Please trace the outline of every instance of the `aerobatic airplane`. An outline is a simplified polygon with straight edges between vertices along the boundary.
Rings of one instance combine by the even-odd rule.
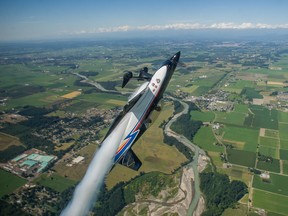
[[[138,76],[133,76],[133,73],[129,71],[124,74],[123,79],[122,88],[128,83],[130,79],[136,79],[145,81],[129,98],[127,103],[119,115],[117,116],[106,135],[104,140],[109,136],[113,136],[113,143],[119,145],[114,160],[114,164],[117,162],[134,170],[138,170],[142,164],[131,148],[132,146],[146,130],[151,122],[151,115],[154,110],[159,110],[158,103],[161,99],[166,88],[174,72],[180,57],[180,52],[178,52],[166,61],[163,64],[153,75],[148,73],[148,69],[145,67],[140,71]]]

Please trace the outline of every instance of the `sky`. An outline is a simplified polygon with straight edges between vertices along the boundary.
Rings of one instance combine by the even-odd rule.
[[[170,0],[147,0],[143,1],[137,0],[82,0],[84,1],[68,0],[0,0],[0,41],[19,40],[64,38],[66,37],[95,36],[110,33],[116,34],[122,32],[132,33],[136,31],[142,32],[172,30],[215,29],[288,29],[288,0]]]

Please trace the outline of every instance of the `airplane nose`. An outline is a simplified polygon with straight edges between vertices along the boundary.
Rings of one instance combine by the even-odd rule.
[[[179,52],[178,52],[171,57],[170,61],[175,65],[176,63],[176,66],[178,62],[181,54],[180,50]]]

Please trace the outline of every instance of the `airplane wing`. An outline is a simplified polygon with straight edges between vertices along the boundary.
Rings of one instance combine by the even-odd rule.
[[[136,155],[132,150],[133,149],[129,149],[125,154],[118,162],[120,164],[134,170],[138,171],[139,169],[142,165],[142,163]]]

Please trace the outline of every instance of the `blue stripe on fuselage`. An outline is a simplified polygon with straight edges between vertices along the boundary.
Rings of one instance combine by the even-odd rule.
[[[137,123],[128,135],[126,136],[124,140],[129,139],[129,140],[125,145],[120,152],[115,155],[114,162],[117,162],[122,156],[130,147],[133,143],[140,131],[137,127],[137,129],[138,130],[134,131],[137,126],[143,121],[143,117],[144,117],[151,106],[151,105],[155,99],[158,95],[160,91],[160,89],[155,97],[154,95],[152,99],[141,116],[138,122]]]

